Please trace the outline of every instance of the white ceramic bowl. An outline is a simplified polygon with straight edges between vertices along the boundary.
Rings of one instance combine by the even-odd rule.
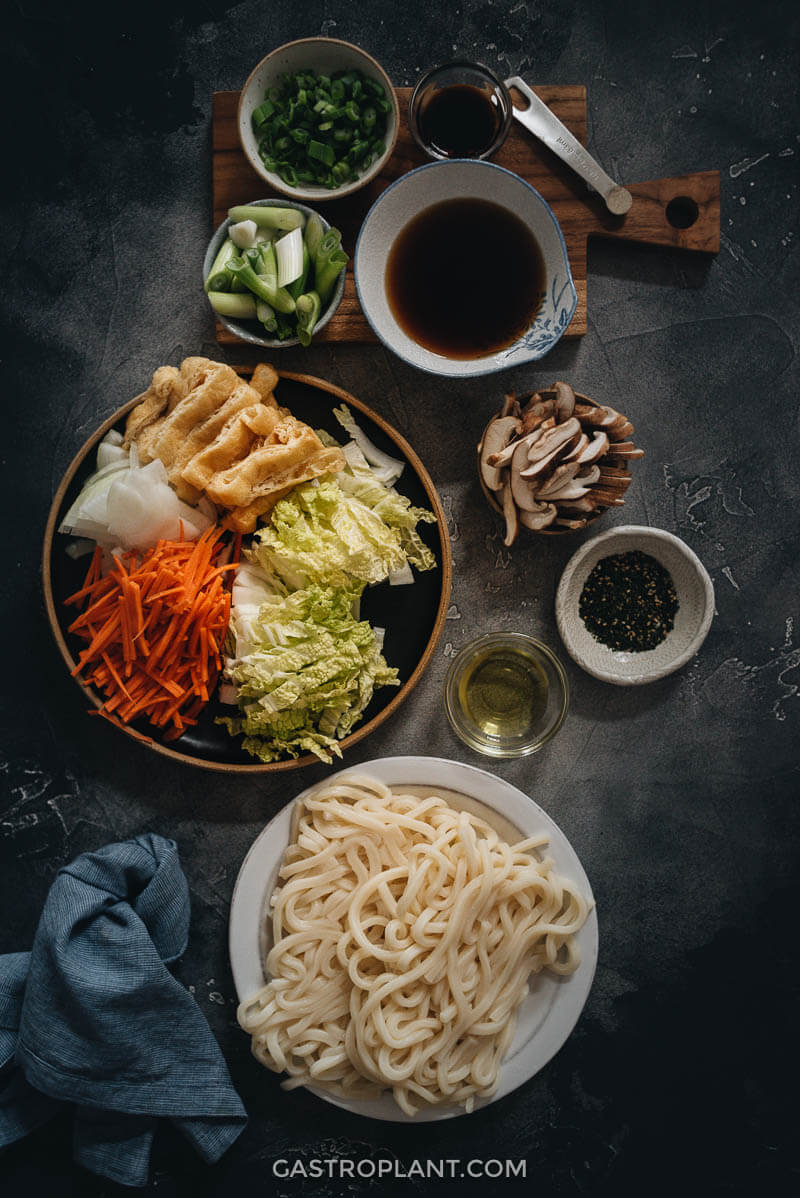
[[[299,344],[298,337],[283,339],[270,338],[258,320],[236,320],[214,312],[215,317],[230,332],[245,342],[270,349],[288,348]],[[228,235],[228,230],[232,222],[228,218],[218,227],[209,243],[203,262],[202,277],[204,282],[217,255]],[[344,291],[347,266],[338,279],[333,293],[314,330],[315,334],[326,325],[340,304]],[[314,210],[301,203],[284,199],[265,199],[246,202],[253,206],[272,206],[282,208],[293,208],[303,212],[307,220]],[[326,231],[331,226],[320,213],[316,213]]]
[[[451,377],[471,377],[493,373],[541,358],[556,344],[568,326],[577,306],[577,294],[572,278],[565,242],[554,212],[538,192],[517,175],[492,163],[474,159],[428,163],[400,177],[381,194],[370,210],[362,226],[354,257],[355,282],[361,308],[379,339],[405,361],[431,373]],[[394,318],[387,295],[386,270],[391,248],[400,231],[426,208],[449,199],[477,199],[492,202],[511,211],[526,224],[542,251],[545,273],[544,299],[530,327],[515,344],[476,359],[452,359],[427,349],[409,337]]]
[[[568,653],[583,669],[600,680],[623,686],[640,685],[661,679],[682,667],[698,652],[709,630],[714,614],[714,594],[711,579],[699,558],[681,539],[665,531],[644,526],[620,526],[598,535],[583,545],[567,563],[557,589],[555,607],[558,629]],[[605,557],[637,550],[649,554],[671,574],[679,604],[673,628],[656,648],[638,652],[613,650],[596,639],[587,629],[579,613],[579,601],[586,579],[596,564]]]
[[[359,47],[339,39],[312,37],[292,41],[277,48],[260,61],[250,74],[240,94],[237,122],[240,143],[243,151],[254,171],[275,190],[282,194],[311,203],[339,198],[357,191],[378,175],[393,152],[399,127],[399,106],[391,81],[377,61]],[[285,72],[292,74],[308,69],[327,75],[343,70],[357,69],[382,84],[392,105],[384,138],[386,151],[355,179],[334,190],[323,187],[306,185],[291,187],[275,172],[267,170],[259,154],[256,138],[252,128],[252,112],[263,102],[268,88],[277,86]]]

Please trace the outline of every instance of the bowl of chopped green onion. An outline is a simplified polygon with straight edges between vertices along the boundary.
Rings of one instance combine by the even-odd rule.
[[[392,84],[382,67],[367,53],[351,43],[329,38],[306,38],[290,42],[271,52],[255,66],[241,92],[238,111],[239,137],[244,154],[257,174],[279,193],[310,202],[344,196],[363,187],[378,174],[394,150],[399,124],[399,108]]]
[[[341,233],[305,204],[268,198],[233,207],[208,244],[203,266],[204,290],[220,323],[242,340],[261,347],[276,348],[310,344],[312,337],[327,324],[342,300],[348,256],[341,246]]]

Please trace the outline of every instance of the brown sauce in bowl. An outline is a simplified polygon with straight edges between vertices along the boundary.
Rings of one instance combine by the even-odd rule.
[[[458,198],[436,203],[413,218],[398,235],[388,255],[385,279],[388,303],[395,319],[403,331],[423,348],[452,360],[480,359],[515,343],[530,328],[543,299],[545,283],[544,259],[537,242],[522,220],[503,206],[482,199]]]
[[[419,114],[419,132],[424,142],[438,153],[451,158],[479,156],[489,150],[497,137],[503,122],[503,115],[496,96],[491,96],[479,88],[468,84],[454,84],[436,91]]]

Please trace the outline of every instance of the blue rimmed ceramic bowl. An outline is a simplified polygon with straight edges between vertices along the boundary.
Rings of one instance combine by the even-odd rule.
[[[541,358],[552,349],[568,327],[578,303],[563,235],[552,209],[535,189],[511,171],[480,159],[428,163],[404,175],[383,192],[370,209],[361,228],[354,257],[355,282],[360,306],[378,338],[403,360],[430,373],[457,378],[491,374]],[[526,225],[540,249],[543,261],[541,299],[528,327],[515,342],[477,357],[451,357],[427,347],[413,337],[399,323],[390,301],[386,274],[393,243],[412,220],[435,205],[457,199],[474,199],[496,204],[514,214]],[[475,243],[465,248],[479,262],[477,229]]]

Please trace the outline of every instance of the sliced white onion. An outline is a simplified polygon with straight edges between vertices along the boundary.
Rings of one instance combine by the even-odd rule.
[[[76,560],[93,552],[95,548],[95,541],[92,539],[81,539],[71,542],[67,545],[66,550],[67,555],[74,560]]]
[[[109,545],[107,525],[79,518],[68,525],[65,521],[59,528],[59,532],[69,535],[84,538],[90,538],[105,547]]]
[[[68,534],[87,535],[93,534],[76,532],[79,522],[94,521],[102,524],[104,520],[106,496],[116,472],[108,466],[105,470],[87,480],[78,496],[66,513],[59,527],[59,532]]]
[[[197,535],[215,523],[216,519],[216,511],[212,517],[208,515],[198,507],[194,507],[178,499],[178,517],[187,527],[191,524],[197,531]],[[188,537],[184,539],[195,539]]]
[[[129,456],[128,451],[121,446],[110,442],[104,439],[98,446],[96,462],[98,471],[111,465],[118,465],[127,466],[129,462]]]
[[[198,502],[196,510],[208,519],[210,525],[215,523],[217,518],[217,511],[214,504],[206,495],[202,495]]]

